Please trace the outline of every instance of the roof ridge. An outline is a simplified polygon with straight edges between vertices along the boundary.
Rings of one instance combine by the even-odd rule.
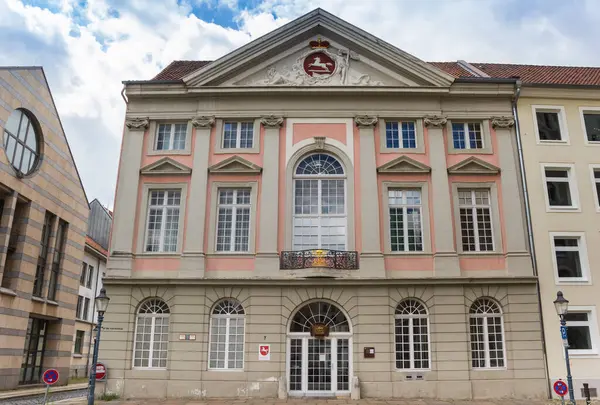
[[[510,63],[486,62],[467,62],[473,65],[481,64],[490,65],[503,66],[501,65],[508,66],[523,66],[544,67],[567,68],[591,68],[595,69],[600,68],[600,66],[593,66],[571,65],[563,65],[541,64],[532,64]]]

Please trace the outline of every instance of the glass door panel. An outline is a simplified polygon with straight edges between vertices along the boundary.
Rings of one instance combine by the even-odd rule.
[[[331,357],[331,340],[309,339],[308,342],[308,356],[307,373],[308,391],[331,391],[332,360]]]

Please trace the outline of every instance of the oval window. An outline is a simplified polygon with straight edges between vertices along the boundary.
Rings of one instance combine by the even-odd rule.
[[[39,127],[35,118],[31,113],[21,109],[15,109],[7,120],[4,132],[3,146],[9,162],[16,171],[18,176],[25,176],[32,173],[37,167],[40,155],[40,138]]]

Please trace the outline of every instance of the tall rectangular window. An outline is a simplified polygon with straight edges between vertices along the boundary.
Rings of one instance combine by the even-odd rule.
[[[85,320],[89,320],[89,313],[90,299],[86,297],[87,298],[84,298],[83,312],[82,313],[81,319]]]
[[[546,185],[548,204],[550,208],[574,208],[573,189],[575,185],[572,178],[571,169],[567,168],[558,167],[556,168],[545,168],[544,172]]]
[[[94,267],[90,265],[88,268],[86,284],[87,289],[88,288],[92,288],[92,286],[94,275]]]
[[[246,122],[224,122],[223,126],[222,149],[249,149],[253,148],[254,142],[254,123],[250,121]]]
[[[62,263],[62,259],[64,254],[64,249],[67,230],[67,223],[61,219],[58,226],[55,247],[55,249],[52,266],[49,284],[49,288],[48,299],[52,300],[56,300],[56,294],[58,282],[60,267]]]
[[[186,147],[187,125],[186,123],[175,123],[173,124],[159,124],[157,130],[155,148],[155,150],[184,150]]]
[[[219,189],[218,194],[218,206],[216,251],[221,252],[245,252],[249,251],[249,239],[251,204],[251,189]]]
[[[33,288],[33,295],[37,297],[43,297],[43,290],[44,278],[47,260],[50,235],[52,228],[53,218],[54,216],[50,213],[46,211],[40,243],[40,247],[37,264]]]
[[[177,252],[179,228],[181,197],[181,190],[154,190],[150,192],[147,222],[147,230],[145,252]]]
[[[466,252],[493,251],[494,247],[492,223],[491,203],[489,190],[476,189],[472,190],[459,189],[458,192],[460,223],[461,230],[462,248]]]
[[[75,349],[72,351],[76,354],[80,354],[83,353],[83,340],[85,337],[85,331],[81,330],[78,330],[75,334]]]
[[[554,251],[556,272],[557,272],[558,281],[587,281],[587,253],[585,248],[585,244],[583,240],[583,234],[577,235],[572,233],[562,234],[555,234],[551,234],[552,242],[552,247]]]
[[[593,171],[593,177],[595,193],[596,198],[597,206],[600,210],[600,168],[594,168]]]
[[[598,355],[598,349],[600,336],[596,319],[596,308],[593,306],[578,307],[570,306],[568,313],[564,316],[567,323],[567,329],[569,349],[569,353],[574,356],[581,355]]]
[[[77,304],[76,309],[76,313],[75,315],[77,319],[81,319],[82,317],[82,313],[84,298],[83,296],[78,296]]]
[[[600,142],[600,110],[595,112],[584,112],[583,116],[584,118],[584,122],[586,135],[588,142]]]
[[[396,252],[423,251],[422,222],[422,211],[421,190],[391,189],[388,194],[391,251]]]
[[[82,264],[82,269],[80,277],[80,286],[85,286],[86,281],[87,277],[87,270],[88,268],[86,263],[84,261]]]
[[[20,384],[32,384],[40,382],[43,366],[47,329],[48,321],[36,318],[29,318],[20,373]]]
[[[386,147],[391,149],[406,148],[417,148],[415,121],[397,122],[399,121],[386,121]]]
[[[538,129],[538,136],[541,141],[561,141],[562,139],[559,116],[559,112],[555,111],[536,111],[536,117]]]
[[[481,123],[465,122],[452,122],[452,129],[453,145],[455,149],[483,149],[484,147]]]
[[[77,354],[82,354],[83,350],[83,346],[85,334],[85,331],[79,330],[77,330],[76,333],[74,349],[74,353]]]

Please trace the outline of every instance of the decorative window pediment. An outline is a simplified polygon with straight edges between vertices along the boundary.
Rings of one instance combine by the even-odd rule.
[[[257,174],[263,171],[261,167],[245,159],[238,156],[233,156],[209,167],[209,173],[232,173],[236,174],[240,173],[253,174]]]
[[[165,157],[160,159],[155,162],[145,166],[140,170],[141,174],[148,175],[188,175],[191,173],[192,169],[180,163],[173,159],[168,157]]]
[[[428,173],[432,170],[430,167],[409,157],[405,156],[401,156],[377,168],[378,173]]]
[[[496,174],[500,172],[500,168],[485,161],[475,157],[470,157],[448,168],[448,173],[453,174]]]

